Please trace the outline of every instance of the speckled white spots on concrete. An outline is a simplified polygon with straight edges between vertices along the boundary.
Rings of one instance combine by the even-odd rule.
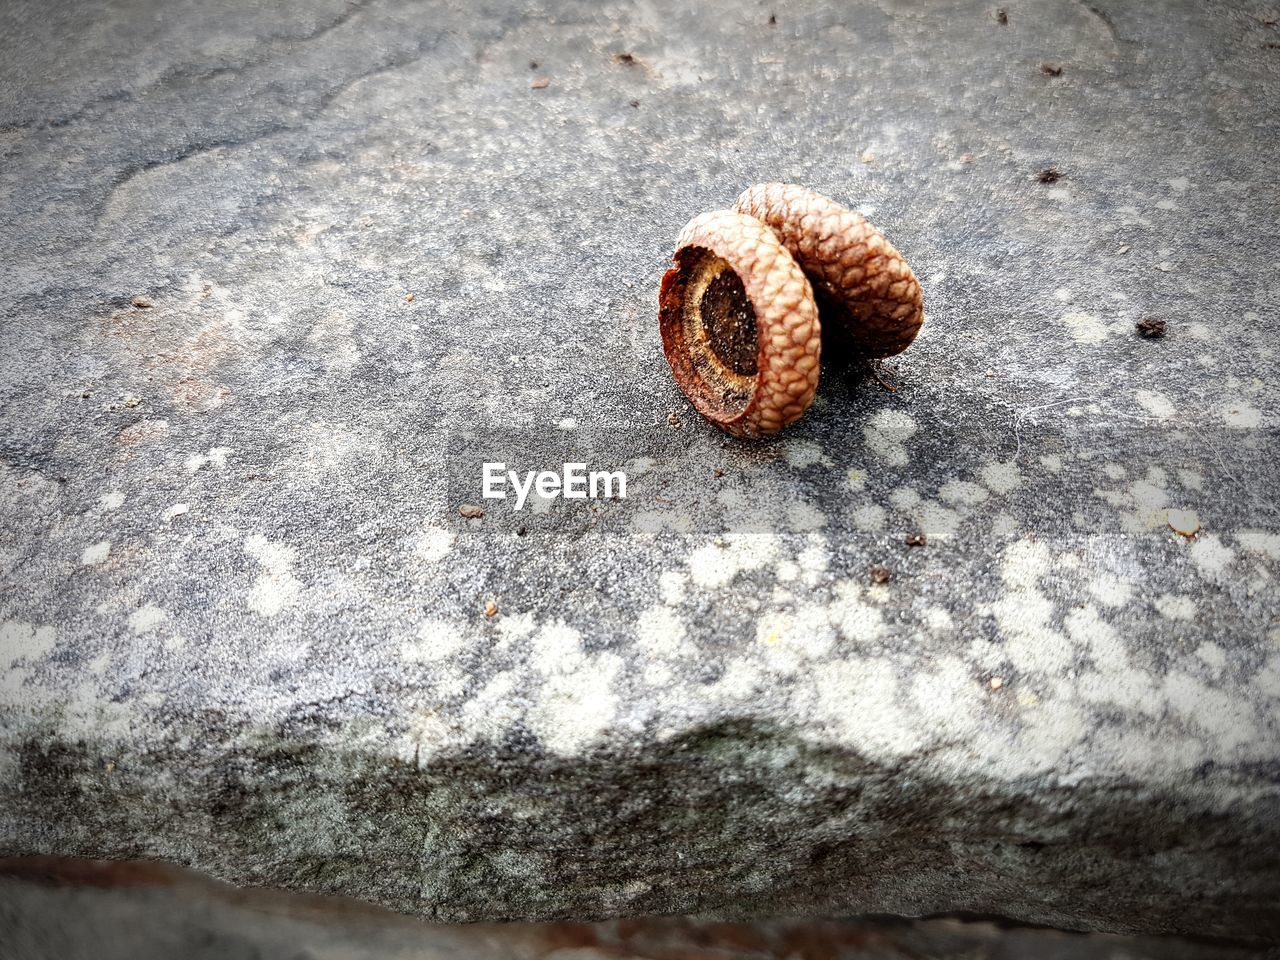
[[[950,504],[960,504],[968,506],[975,506],[986,500],[989,494],[986,488],[975,483],[959,480],[952,480],[944,484],[939,490],[939,498],[943,501]]]
[[[1238,400],[1226,403],[1220,409],[1220,416],[1222,420],[1228,427],[1241,430],[1258,428],[1262,425],[1263,417],[1260,411],[1246,402]]]
[[[1007,495],[1018,489],[1022,484],[1022,477],[1016,463],[1011,462],[992,462],[982,467],[979,474],[981,481],[993,492],[1000,495]]]
[[[413,545],[413,552],[416,557],[429,563],[436,563],[444,559],[449,553],[454,544],[455,536],[451,531],[442,528],[428,527],[419,534]]]
[[[166,612],[156,604],[148,603],[133,612],[128,619],[129,629],[135,634],[141,635],[150,632],[159,626],[167,617]]]
[[[684,642],[687,631],[683,620],[678,613],[669,606],[657,605],[646,609],[641,614],[637,622],[636,630],[638,642],[648,656],[671,657],[679,655],[684,651]]]
[[[901,411],[890,409],[883,409],[876,413],[864,428],[864,438],[866,447],[877,460],[891,467],[904,467],[909,461],[906,444],[918,431],[918,425],[912,417]]]
[[[1079,311],[1075,311],[1062,316],[1062,321],[1070,336],[1078,343],[1086,345],[1099,344],[1108,338],[1108,330],[1106,325],[1094,315]]]
[[[124,504],[125,500],[125,495],[120,490],[113,490],[103,495],[100,499],[99,504],[102,509],[108,511],[114,511]]]
[[[783,447],[783,453],[786,460],[791,467],[801,469],[815,465],[831,466],[831,461],[827,459],[821,446],[811,440],[788,440]]]
[[[296,602],[301,591],[302,584],[292,572],[292,567],[295,557],[295,549],[270,541],[259,533],[247,537],[244,544],[245,551],[259,563],[261,570],[249,593],[248,604],[253,611],[267,617],[275,616]]]
[[[1161,616],[1171,620],[1190,621],[1195,618],[1197,608],[1194,599],[1190,595],[1167,593],[1163,593],[1154,601],[1154,605]]]
[[[665,570],[659,576],[659,590],[663,603],[670,605],[678,605],[685,599],[687,582],[687,576],[680,570]]]
[[[1134,395],[1138,404],[1151,415],[1159,419],[1170,419],[1176,412],[1176,406],[1166,395],[1158,391],[1138,390]]]
[[[529,718],[533,731],[550,752],[563,755],[578,754],[602,737],[613,723],[618,709],[618,695],[614,688],[623,663],[616,654],[602,653],[576,659],[571,667],[555,672],[544,683]]]
[[[211,447],[206,453],[197,453],[189,456],[185,462],[185,466],[189,473],[195,474],[207,466],[222,470],[227,466],[228,458],[232,452],[232,448],[224,446]]]
[[[0,624],[0,661],[11,668],[21,661],[31,664],[52,652],[56,642],[56,629],[49,625],[38,626],[29,622],[14,620],[7,620]]]
[[[757,569],[773,561],[778,553],[778,541],[776,535],[764,533],[730,533],[720,540],[695,549],[688,561],[691,578],[699,587],[716,587],[728,584],[740,573]]]
[[[1120,608],[1131,602],[1134,595],[1134,585],[1130,582],[1110,574],[1090,579],[1088,586],[1089,592],[1104,606],[1115,608]]]
[[[876,503],[867,503],[859,506],[852,511],[851,518],[855,526],[860,530],[866,532],[877,532],[883,530],[887,522],[887,513],[885,509]]]
[[[832,728],[832,733],[844,741],[856,745],[858,751],[870,759],[885,760],[917,750],[921,743],[920,732],[910,718],[916,707],[901,691],[895,667],[890,659],[873,657],[854,661],[838,661],[829,665],[817,676],[808,691],[812,700],[811,713],[820,722]]]
[[[1238,544],[1245,550],[1262,553],[1276,560],[1280,560],[1280,533],[1256,529],[1244,529],[1235,534],[1235,538]]]
[[[1219,537],[1213,534],[1199,535],[1190,545],[1190,557],[1198,569],[1206,575],[1221,576],[1235,557],[1233,550],[1222,542]]]
[[[788,505],[786,509],[787,527],[791,530],[797,532],[805,532],[821,529],[826,523],[826,518],[822,511],[810,503],[804,502],[797,502]]]
[[[85,548],[81,555],[81,563],[84,565],[97,565],[105,562],[109,555],[111,547],[110,543],[106,541],[101,541]]]
[[[432,618],[425,621],[419,626],[416,637],[401,644],[401,657],[408,663],[432,663],[445,660],[456,655],[465,648],[467,641],[466,635],[460,626],[444,620]]]

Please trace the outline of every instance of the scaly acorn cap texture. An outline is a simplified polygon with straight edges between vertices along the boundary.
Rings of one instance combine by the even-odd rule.
[[[902,352],[912,343],[924,320],[922,287],[905,259],[883,234],[861,215],[812,190],[792,184],[768,183],[750,187],[737,198],[735,209],[765,222],[778,236],[811,281],[825,318],[837,317],[854,351],[869,358],[882,358]]]
[[[757,218],[722,209],[697,216],[680,232],[672,268],[665,273],[661,284],[659,320],[664,350],[678,385],[702,415],[735,436],[754,437],[775,433],[801,416],[813,400],[818,381],[821,338],[817,308],[808,279],[774,232]]]
[[[680,234],[672,266],[662,278],[659,318],[664,350],[678,385],[705,417],[736,436],[757,437],[772,434],[800,417],[812,402],[818,382],[822,335],[819,308],[843,347],[873,358],[899,353],[912,342],[924,318],[920,285],[901,254],[866,219],[821,195],[793,184],[763,184],[748,189],[738,199],[735,211],[715,211],[695,217]]]

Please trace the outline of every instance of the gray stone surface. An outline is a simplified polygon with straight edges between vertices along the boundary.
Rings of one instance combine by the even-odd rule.
[[[1275,188],[1280,31],[1267,4],[1006,3],[1007,25],[984,3],[477,5],[368,3],[5,4],[0,13],[0,524],[0,852],[169,859],[237,883],[342,893],[435,919],[584,918],[680,911],[722,915],[978,912],[1071,928],[1280,938],[1280,521],[1277,517],[1275,339],[1280,297],[1280,195]],[[880,371],[829,365],[814,410],[777,442],[731,442],[697,418],[674,386],[656,338],[656,286],[681,224],[767,178],[801,182],[868,212],[918,268],[928,317],[916,346]],[[460,518],[492,450],[525,469],[552,467],[566,450],[631,472],[629,499]],[[1162,340],[1137,337],[1135,321],[1167,319]]]

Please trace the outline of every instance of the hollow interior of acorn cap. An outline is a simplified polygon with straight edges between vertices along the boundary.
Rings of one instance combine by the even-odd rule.
[[[676,252],[678,279],[672,288],[673,302],[663,303],[664,321],[674,326],[676,364],[682,387],[700,409],[728,419],[744,410],[755,389],[759,350],[756,314],[739,276],[728,262],[704,247],[686,247]]]

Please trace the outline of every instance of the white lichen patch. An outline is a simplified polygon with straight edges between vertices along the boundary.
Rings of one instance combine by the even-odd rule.
[[[102,510],[111,511],[118,509],[125,501],[125,496],[120,490],[115,490],[105,494],[100,498],[99,503]]]
[[[1190,557],[1201,572],[1207,575],[1216,576],[1222,575],[1234,558],[1234,551],[1225,545],[1215,534],[1198,536],[1192,543],[1190,549]]]
[[[52,626],[38,626],[29,622],[14,620],[6,620],[0,626],[0,662],[5,663],[11,668],[20,661],[26,661],[29,665],[42,658],[52,651],[56,642],[56,629]]]
[[[1138,390],[1134,395],[1139,405],[1155,418],[1163,420],[1172,418],[1176,412],[1176,408],[1172,401],[1164,394],[1156,391]]]
[[[1127,605],[1133,597],[1134,587],[1132,583],[1117,576],[1109,575],[1091,579],[1088,585],[1089,591],[1099,602],[1108,607],[1117,608]]]
[[[224,446],[210,448],[206,453],[196,453],[187,458],[185,465],[189,473],[194,474],[208,465],[220,470],[225,469],[232,448]]]
[[[436,663],[452,658],[465,649],[466,643],[462,627],[441,619],[429,619],[420,624],[415,638],[402,644],[400,651],[402,659],[410,663]]]
[[[1238,400],[1224,405],[1220,410],[1221,419],[1229,427],[1235,429],[1254,429],[1261,426],[1263,419],[1261,412],[1249,404]]]
[[[429,563],[437,563],[447,557],[454,543],[455,536],[450,530],[433,527],[429,527],[418,535],[413,544],[413,554],[419,559]]]
[[[1196,603],[1192,597],[1180,594],[1163,593],[1154,601],[1154,605],[1160,614],[1167,619],[1183,621],[1190,621],[1194,619],[1196,614]]]
[[[1108,328],[1099,318],[1085,312],[1075,311],[1062,316],[1062,322],[1070,335],[1077,343],[1089,345],[1100,343],[1108,338]]]
[[[784,444],[783,453],[787,462],[792,468],[801,469],[815,465],[831,466],[831,462],[826,457],[822,448],[818,443],[808,440],[790,440]]]
[[[906,465],[909,459],[906,444],[918,431],[918,426],[915,420],[906,413],[891,409],[885,409],[876,413],[864,428],[864,441],[869,452],[880,461],[892,467],[901,467]]]
[[[1263,553],[1273,559],[1280,560],[1280,533],[1254,529],[1243,530],[1236,534],[1235,539],[1243,549]]]
[[[248,602],[249,608],[265,617],[274,616],[295,602],[300,594],[302,585],[291,571],[295,555],[293,548],[271,542],[259,533],[246,538],[244,548],[259,564],[262,568],[249,593]]]
[[[987,499],[989,495],[986,488],[973,482],[957,480],[952,480],[944,484],[939,490],[938,497],[946,503],[957,505],[975,506]]]
[[[541,687],[529,718],[532,729],[549,752],[566,756],[578,754],[602,738],[613,723],[618,711],[618,696],[613,687],[621,670],[622,660],[612,653],[602,653],[583,659],[575,669],[553,674]]]
[[[852,512],[851,518],[855,527],[864,532],[877,532],[883,530],[887,521],[887,511],[879,505],[874,503],[868,503],[855,508]]]
[[[777,535],[764,533],[732,533],[719,540],[695,549],[688,561],[691,579],[699,587],[719,587],[728,584],[741,573],[756,570],[774,561],[779,553]]]
[[[637,639],[641,649],[647,656],[668,658],[680,656],[685,652],[685,639],[687,631],[685,624],[677,611],[668,606],[657,605],[648,608],[640,614],[636,627]]]
[[[133,612],[128,619],[128,627],[134,634],[141,635],[149,632],[155,629],[166,619],[167,615],[165,611],[157,605],[148,603]]]
[[[677,605],[683,602],[686,594],[687,576],[679,570],[666,570],[659,575],[659,590],[663,603],[670,605]]]
[[[84,565],[97,565],[103,563],[108,558],[111,546],[109,542],[103,541],[85,548],[81,555],[81,563]]]
[[[1030,674],[1055,674],[1071,664],[1074,649],[1068,639],[1051,626],[1057,611],[1055,605],[1040,589],[1040,580],[1050,569],[1053,558],[1048,546],[1041,542],[1023,538],[1005,549],[1001,564],[1001,576],[1006,589],[989,607],[1005,639],[1004,654],[1020,670]]]
[[[546,625],[531,638],[532,664],[544,674],[550,675],[573,673],[581,668],[587,658],[582,647],[582,634],[577,630],[560,620]]]
[[[993,462],[982,467],[979,473],[980,480],[993,492],[999,495],[1006,495],[1015,491],[1021,486],[1022,478],[1016,463],[1011,462]]]
[[[849,490],[856,493],[861,491],[865,488],[868,477],[868,473],[865,469],[859,468],[849,468],[846,474],[846,479]]]
[[[822,511],[810,503],[804,502],[796,502],[791,504],[786,508],[787,520],[787,527],[791,530],[797,532],[806,532],[821,529],[826,523],[826,518]]]

